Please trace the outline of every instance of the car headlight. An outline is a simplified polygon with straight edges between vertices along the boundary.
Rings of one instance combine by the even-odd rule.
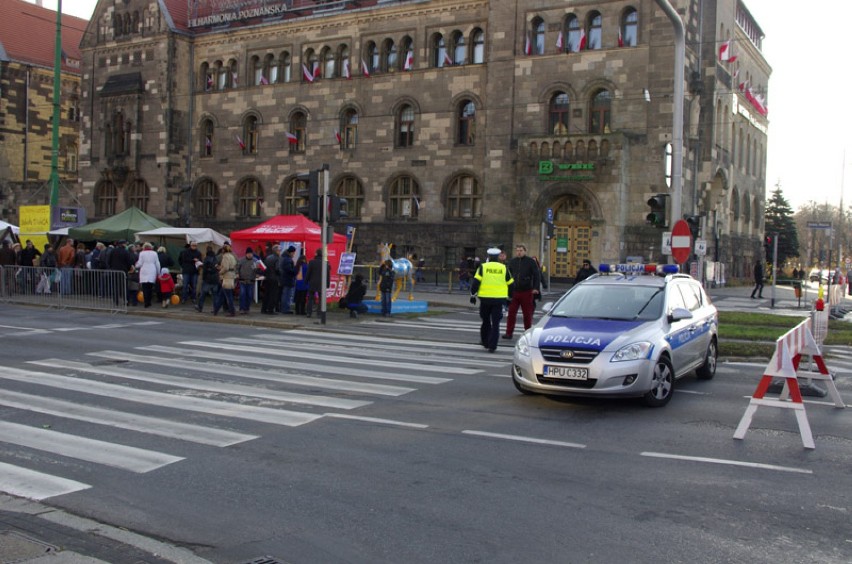
[[[611,362],[630,361],[644,359],[649,357],[652,348],[652,344],[648,342],[637,342],[625,346],[618,350],[612,357]]]
[[[519,339],[515,346],[516,352],[523,356],[530,356],[530,346],[528,334],[524,333]]]

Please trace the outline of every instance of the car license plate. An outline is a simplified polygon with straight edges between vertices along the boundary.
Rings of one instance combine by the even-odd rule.
[[[566,367],[545,365],[544,368],[544,377],[578,380],[586,380],[588,377],[588,368],[582,368]]]

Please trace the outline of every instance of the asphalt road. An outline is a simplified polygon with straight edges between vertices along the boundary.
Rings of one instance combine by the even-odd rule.
[[[852,411],[826,405],[826,399],[812,400],[806,406],[817,449],[804,450],[793,414],[785,410],[760,409],[744,441],[731,436],[765,367],[757,363],[721,363],[715,380],[682,379],[669,406],[651,410],[634,401],[592,400],[521,396],[508,379],[512,347],[506,340],[492,356],[478,346],[477,317],[461,308],[446,315],[281,329],[147,317],[39,310],[4,306],[0,332],[0,350],[5,366],[0,375],[0,490],[184,549],[215,563],[242,563],[264,558],[288,563],[343,562],[852,562],[851,478],[848,468],[852,447]],[[848,350],[826,352],[841,394],[852,399]],[[156,561],[129,554],[127,562]]]

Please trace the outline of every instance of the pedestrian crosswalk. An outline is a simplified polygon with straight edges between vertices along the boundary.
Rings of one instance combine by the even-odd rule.
[[[188,442],[208,448],[225,448],[260,437],[266,425],[291,428],[309,424],[323,418],[422,428],[428,425],[374,417],[368,408],[377,401],[391,400],[428,387],[445,385],[457,378],[505,372],[510,353],[473,358],[470,344],[383,336],[304,330],[283,332],[260,330],[238,336],[211,340],[192,338],[172,344],[93,350],[74,359],[48,357],[11,366],[0,372],[0,406],[5,417],[0,422],[0,492],[40,500],[97,486],[97,472],[80,472],[80,465],[95,465],[133,474],[144,474],[181,461],[196,451],[183,447]]]

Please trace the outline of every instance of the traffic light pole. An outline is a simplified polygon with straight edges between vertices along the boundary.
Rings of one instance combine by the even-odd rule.
[[[778,231],[773,234],[773,239],[772,274],[772,284],[770,306],[774,310],[776,299],[777,271],[778,243]]]
[[[320,322],[322,325],[326,325],[327,303],[328,269],[328,250],[329,180],[329,166],[325,163],[319,173],[321,175],[319,180],[320,190],[321,235],[322,257],[321,279]]]

